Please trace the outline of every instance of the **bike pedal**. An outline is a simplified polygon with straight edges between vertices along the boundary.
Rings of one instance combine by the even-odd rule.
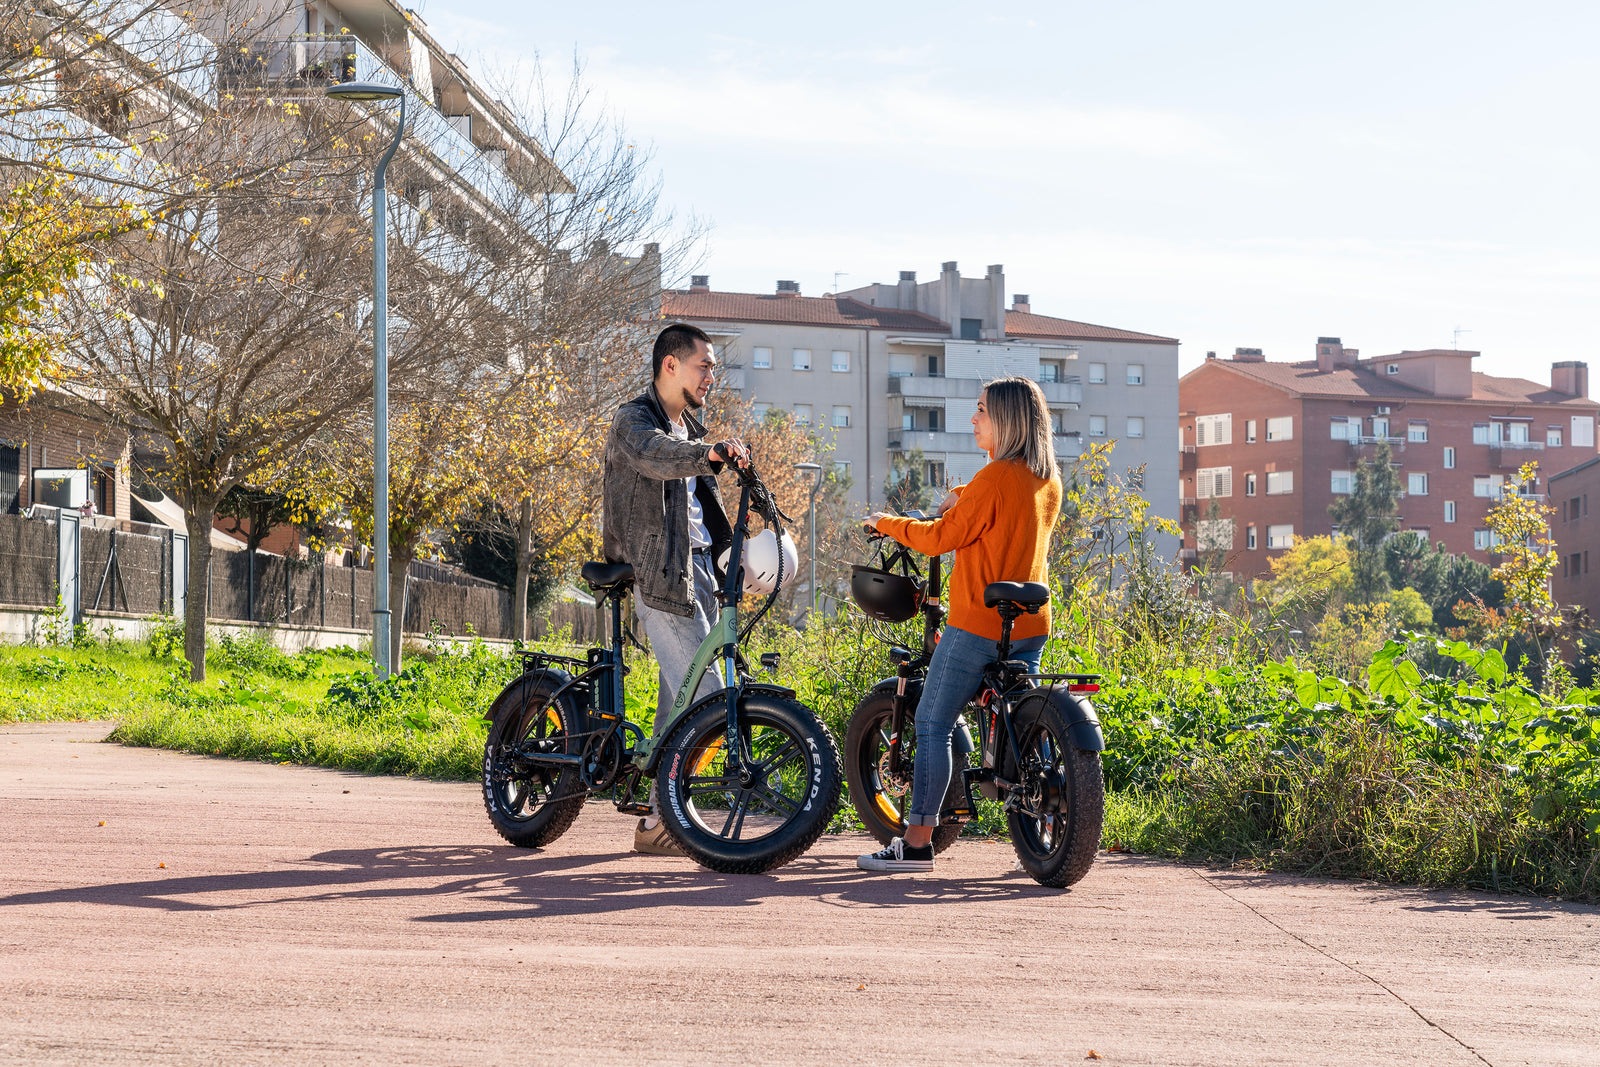
[[[621,813],[631,815],[649,815],[653,809],[647,804],[628,802],[616,803],[617,810]]]

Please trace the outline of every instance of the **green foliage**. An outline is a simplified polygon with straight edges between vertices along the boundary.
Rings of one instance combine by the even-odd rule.
[[[924,456],[920,448],[913,448],[910,453],[904,455],[897,453],[892,457],[884,484],[886,509],[892,512],[905,512],[915,510],[929,512],[938,498],[934,488],[926,484]]]

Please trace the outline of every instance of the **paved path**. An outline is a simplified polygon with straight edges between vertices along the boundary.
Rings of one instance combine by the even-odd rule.
[[[1600,909],[1513,898],[1199,870],[1125,856],[1105,856],[1071,892],[1044,890],[1011,869],[1009,845],[960,842],[932,876],[867,877],[852,868],[865,838],[825,838],[811,854],[768,877],[721,877],[679,860],[629,855],[631,821],[597,806],[547,852],[502,846],[484,818],[475,787],[234,762],[100,744],[103,725],[0,727],[0,1063],[608,1063],[1065,1063],[1148,1064],[1594,1064],[1600,1061]]]

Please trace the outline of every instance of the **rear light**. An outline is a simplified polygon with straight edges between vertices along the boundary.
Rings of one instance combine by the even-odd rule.
[[[1100,685],[1092,683],[1081,683],[1079,684],[1072,684],[1067,687],[1070,693],[1081,694],[1091,694],[1100,692]]]

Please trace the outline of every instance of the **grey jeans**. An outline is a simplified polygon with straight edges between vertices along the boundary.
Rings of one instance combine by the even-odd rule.
[[[697,549],[691,553],[695,610],[693,616],[682,616],[652,608],[635,595],[636,611],[648,637],[660,669],[657,712],[652,735],[659,740],[667,725],[676,694],[702,642],[710,632],[719,609],[715,596],[716,581],[709,550]],[[702,678],[695,696],[707,694],[722,687],[714,663]]]

